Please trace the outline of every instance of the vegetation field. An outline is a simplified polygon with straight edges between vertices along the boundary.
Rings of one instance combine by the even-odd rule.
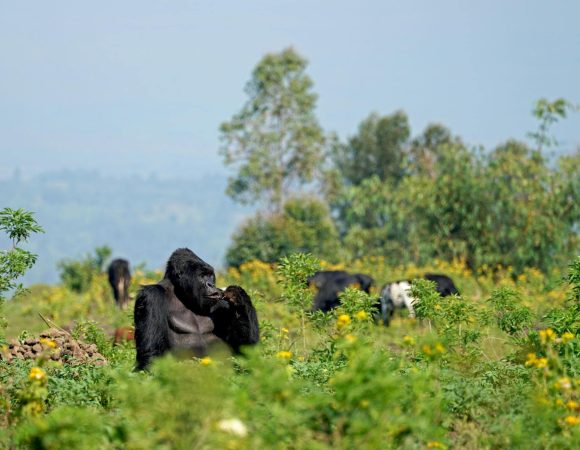
[[[356,260],[348,269],[373,274],[378,284],[402,278],[416,278],[428,270],[447,274],[454,279],[462,295],[440,299],[428,282],[416,281],[413,292],[420,299],[417,320],[399,315],[388,328],[373,323],[371,306],[375,298],[353,288],[343,294],[341,307],[327,315],[307,313],[314,293],[304,286],[306,277],[320,267],[335,268],[308,255],[295,254],[273,265],[253,260],[219,275],[219,285],[240,284],[250,292],[260,318],[261,342],[240,358],[220,353],[201,359],[177,360],[170,356],[157,360],[150,373],[133,372],[135,353],[131,342],[112,347],[112,330],[132,324],[131,312],[116,309],[105,274],[95,273],[87,291],[81,295],[63,285],[33,286],[29,292],[6,303],[7,338],[22,340],[48,327],[43,319],[70,330],[74,337],[96,344],[109,363],[105,367],[88,364],[73,365],[52,361],[50,344],[35,360],[0,361],[1,402],[0,407],[0,445],[4,448],[68,449],[220,448],[237,449],[271,448],[320,449],[388,448],[547,449],[577,448],[580,437],[580,342],[577,336],[580,325],[580,258],[571,264],[569,272],[545,275],[531,268],[514,277],[511,267],[484,268],[473,274],[460,260],[450,264],[439,261],[424,267],[392,267],[381,257]],[[162,273],[136,271],[132,287],[156,282]]]

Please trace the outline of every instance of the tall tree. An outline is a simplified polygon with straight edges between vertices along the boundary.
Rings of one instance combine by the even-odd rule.
[[[407,145],[410,135],[410,128],[407,116],[403,111],[397,111],[391,115],[381,116],[374,113],[360,123],[357,135],[351,137],[346,144],[337,143],[332,152],[334,164],[348,185],[358,185],[364,180],[372,176],[376,176],[382,181],[392,181],[396,183],[403,177],[407,156]]]
[[[270,209],[281,211],[283,204],[295,188],[312,180],[321,156],[324,137],[315,115],[317,95],[312,90],[313,82],[306,73],[307,61],[292,48],[288,48],[279,53],[268,54],[256,66],[245,89],[248,99],[240,111],[220,126],[222,145],[220,150],[226,165],[235,167],[238,173],[230,177],[227,192],[233,199],[243,204],[252,204],[260,202]]]

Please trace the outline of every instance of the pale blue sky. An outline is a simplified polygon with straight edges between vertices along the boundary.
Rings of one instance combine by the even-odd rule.
[[[492,146],[510,137],[523,138],[535,125],[529,111],[538,97],[562,97],[580,103],[580,2],[535,0],[439,1],[234,0],[230,1],[136,0],[85,2],[77,1],[0,1],[0,176],[10,175],[17,165],[24,175],[62,168],[96,169],[115,175],[154,172],[161,176],[224,172],[218,153],[218,125],[237,111],[245,100],[243,89],[252,69],[264,53],[292,45],[310,61],[309,71],[319,95],[318,116],[324,128],[344,136],[354,133],[359,122],[372,111],[387,113],[403,108],[409,115],[415,134],[431,121],[444,123],[471,144]],[[556,128],[564,152],[572,151],[580,145],[580,113]]]

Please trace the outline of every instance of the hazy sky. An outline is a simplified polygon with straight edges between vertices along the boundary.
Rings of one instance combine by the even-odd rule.
[[[319,95],[318,115],[324,128],[346,136],[354,132],[359,122],[372,111],[388,113],[400,108],[408,112],[415,134],[431,121],[443,122],[471,144],[494,145],[509,137],[523,138],[535,125],[529,111],[538,97],[562,97],[580,103],[580,2],[575,0],[395,1],[280,0],[184,1],[136,0],[85,2],[77,1],[0,1],[0,176],[9,174],[18,166],[24,174],[62,168],[96,169],[116,175],[154,172],[161,176],[224,172],[218,153],[218,125],[237,111],[245,100],[243,88],[255,64],[266,52],[278,51],[291,44],[310,61],[309,71]],[[576,114],[556,129],[566,152],[580,146],[580,114]]]

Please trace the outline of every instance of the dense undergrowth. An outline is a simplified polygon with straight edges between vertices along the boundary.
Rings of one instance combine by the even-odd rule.
[[[241,358],[218,354],[199,360],[158,359],[150,373],[133,373],[134,350],[130,344],[112,347],[109,334],[115,327],[131,325],[131,311],[117,311],[104,275],[93,278],[90,290],[82,295],[60,286],[39,286],[6,304],[7,337],[23,337],[47,327],[39,315],[64,327],[70,326],[74,335],[96,344],[109,361],[108,367],[58,365],[46,357],[33,361],[0,362],[0,447],[45,449],[244,448],[341,449],[381,448],[554,449],[576,448],[580,435],[580,258],[575,259],[568,272],[544,274],[532,268],[514,276],[510,267],[484,268],[472,274],[460,260],[450,264],[438,260],[428,267],[390,267],[382,257],[357,261],[347,269],[372,274],[379,287],[383,282],[416,277],[427,271],[446,273],[454,279],[462,296],[440,299],[428,282],[415,282],[414,291],[420,301],[417,320],[399,316],[388,329],[374,324],[371,317],[373,297],[350,288],[343,294],[343,306],[329,315],[304,313],[314,297],[303,281],[321,264],[309,255],[293,255],[274,266],[252,261],[219,276],[220,285],[240,284],[250,292],[261,319],[261,343]],[[161,273],[137,273],[131,289],[134,294],[139,285],[155,282]]]

